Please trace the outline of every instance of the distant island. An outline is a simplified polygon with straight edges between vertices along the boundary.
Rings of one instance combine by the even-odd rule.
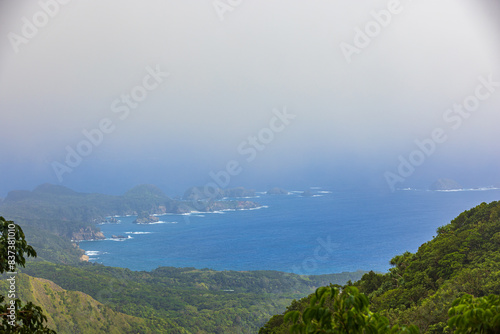
[[[460,190],[464,188],[456,181],[452,179],[441,178],[436,181],[432,184],[430,185],[429,190],[439,191],[450,190]]]
[[[134,222],[134,223],[139,224],[150,224],[159,222],[159,218],[156,216],[150,215],[150,213],[146,211],[144,211],[139,214]]]
[[[267,191],[267,194],[270,195],[287,195],[289,192],[281,188],[276,187]]]
[[[312,197],[313,195],[313,193],[309,190],[307,190],[302,193],[301,194],[302,197]]]

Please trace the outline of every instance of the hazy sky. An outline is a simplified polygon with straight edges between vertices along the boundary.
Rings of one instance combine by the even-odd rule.
[[[31,189],[43,182],[62,184],[78,190],[120,193],[138,183],[155,183],[171,195],[180,194],[186,187],[211,182],[210,172],[225,171],[229,162],[232,174],[228,186],[244,185],[263,190],[271,186],[293,187],[369,185],[388,190],[387,172],[391,172],[394,188],[426,186],[439,177],[451,177],[467,186],[482,186],[500,182],[500,11],[493,1],[447,0],[437,1],[298,1],[294,0],[146,1],[117,0],[99,1],[43,0],[39,1],[2,1],[0,5],[0,197],[14,189]],[[403,157],[411,166],[409,171],[399,168]]]

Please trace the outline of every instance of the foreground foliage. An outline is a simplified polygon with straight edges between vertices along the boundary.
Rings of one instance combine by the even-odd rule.
[[[17,292],[16,275],[11,273],[15,273],[17,266],[25,267],[26,257],[36,257],[36,251],[26,242],[24,233],[22,229],[12,221],[7,221],[2,217],[0,217],[0,274],[9,273],[9,285],[13,287],[8,295],[9,301],[8,303],[4,295],[0,295],[0,319],[1,317],[0,330],[1,333],[56,333],[46,326],[47,317],[43,313],[41,307],[37,306],[30,302],[23,306],[21,300],[17,298],[15,299]]]
[[[474,298],[470,295],[466,294],[461,298],[456,300],[449,311],[450,320],[448,322],[449,326],[455,329],[454,333],[460,334],[465,333],[500,333],[500,296],[490,295],[486,297]]]
[[[371,333],[404,333],[417,334],[421,331],[414,325],[406,326],[390,325],[387,318],[377,313],[370,311],[368,298],[353,286],[347,286],[343,290],[332,286],[318,288],[315,293],[310,299],[310,305],[303,312],[296,310],[287,312],[284,317],[284,322],[292,324],[289,328],[290,333],[307,334],[333,333],[337,334],[348,333],[354,334]],[[500,333],[500,296],[492,295],[486,297],[476,298],[466,294],[454,301],[448,313],[450,318],[444,332],[451,332],[459,334],[474,333]],[[260,333],[279,333],[269,325],[260,330]]]
[[[370,311],[368,298],[364,294],[360,293],[357,288],[351,286],[347,287],[341,291],[338,287],[331,286],[319,288],[311,298],[310,305],[303,313],[296,311],[291,311],[286,314],[284,318],[285,322],[291,320],[293,324],[290,329],[292,333],[306,334],[327,333],[410,333],[418,333],[418,329],[414,326],[400,328],[398,325],[390,326],[387,318],[376,313]]]

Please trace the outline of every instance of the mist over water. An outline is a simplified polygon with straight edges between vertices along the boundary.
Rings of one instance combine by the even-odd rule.
[[[74,1],[47,8],[35,3],[1,2],[0,10],[0,103],[2,130],[0,134],[0,197],[15,189],[31,189],[44,182],[61,184],[80,191],[120,194],[137,184],[154,183],[171,196],[182,194],[187,187],[213,182],[209,173],[225,170],[229,161],[237,161],[242,169],[227,185],[264,189],[272,186],[303,187],[319,184],[340,188],[374,188],[381,192],[390,191],[384,172],[399,174],[400,157],[409,161],[419,148],[415,141],[429,140],[436,129],[442,129],[446,139],[416,163],[414,170],[395,187],[426,187],[439,177],[450,177],[471,188],[499,183],[498,132],[500,97],[498,6],[494,1],[402,2],[393,9],[387,1],[364,1],[348,3],[284,1],[245,3],[223,12],[211,3],[160,2],[147,4],[117,0],[106,3]],[[276,120],[276,110],[285,110],[294,117]],[[491,78],[490,86],[477,90],[482,78]]]

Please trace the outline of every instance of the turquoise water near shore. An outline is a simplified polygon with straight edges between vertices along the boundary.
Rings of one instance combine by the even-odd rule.
[[[301,190],[287,195],[267,195],[259,192],[255,198],[247,199],[260,203],[262,207],[256,210],[232,211],[213,213],[195,213],[188,215],[165,215],[160,217],[160,223],[144,225],[133,224],[135,217],[119,217],[120,223],[99,225],[107,240],[80,242],[80,247],[85,250],[91,261],[134,270],[151,270],[161,266],[208,268],[219,270],[275,270],[305,274],[321,274],[360,270],[372,270],[385,271],[390,268],[389,261],[392,257],[405,251],[415,252],[419,246],[436,235],[436,228],[448,223],[460,213],[481,203],[500,200],[500,189],[492,189],[440,192],[442,191],[404,190],[383,194],[375,192],[338,190],[325,188],[314,188],[312,197],[300,197]],[[112,235],[125,236],[125,239],[115,240]]]

